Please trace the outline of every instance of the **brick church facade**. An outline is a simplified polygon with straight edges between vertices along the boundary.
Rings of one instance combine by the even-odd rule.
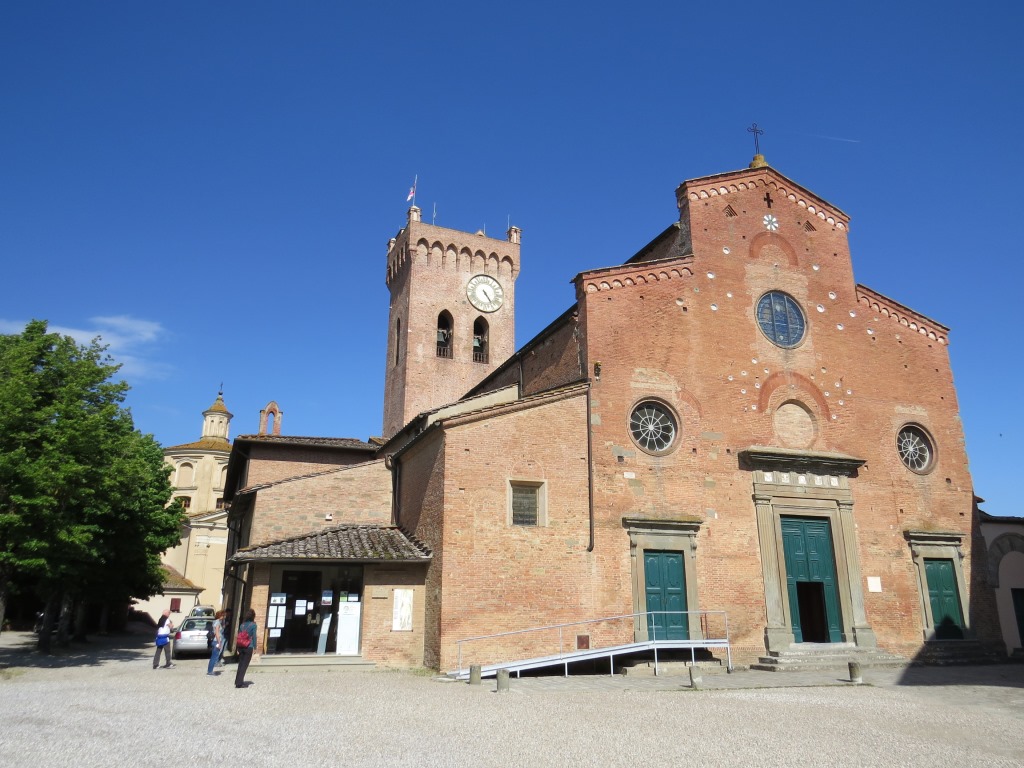
[[[391,295],[383,438],[372,441],[259,434],[236,438],[228,471],[233,605],[256,608],[265,653],[318,652],[350,653],[381,664],[452,669],[459,663],[459,640],[619,615],[632,618],[593,625],[573,641],[601,646],[660,636],[699,639],[726,615],[734,659],[743,663],[810,644],[884,650],[911,658],[934,644],[998,640],[992,597],[983,580],[984,556],[947,348],[948,328],[854,281],[845,213],[770,167],[758,155],[748,169],[685,181],[676,191],[679,219],[621,265],[597,267],[575,276],[576,303],[516,352],[513,346],[515,280],[519,272],[519,229],[498,240],[424,224],[414,206],[404,229],[389,244],[386,276]],[[534,635],[477,640],[474,661],[501,661],[543,652]]]

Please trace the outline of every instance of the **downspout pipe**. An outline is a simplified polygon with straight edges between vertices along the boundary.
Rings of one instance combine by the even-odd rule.
[[[391,502],[392,524],[400,528],[400,503],[399,499],[400,483],[400,462],[396,460],[394,454],[389,454],[384,457],[385,465],[390,471],[391,477],[391,491],[392,495]]]
[[[592,412],[591,391],[593,384],[592,378],[586,392],[586,414],[587,448],[588,488],[589,538],[589,544],[586,552],[593,552],[596,544],[595,537],[594,490],[593,447]]]

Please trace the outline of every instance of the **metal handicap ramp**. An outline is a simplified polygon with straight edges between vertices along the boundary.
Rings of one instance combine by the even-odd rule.
[[[502,669],[519,676],[520,672],[562,665],[564,676],[569,675],[569,664],[582,661],[609,659],[610,674],[615,675],[615,657],[653,650],[655,674],[658,674],[659,651],[674,650],[690,650],[691,663],[696,663],[696,650],[725,649],[728,671],[732,672],[731,649],[729,641],[727,616],[724,611],[692,611],[676,612],[658,611],[614,616],[584,621],[538,627],[528,629],[469,638],[458,641],[458,667],[446,674],[453,679],[469,679],[475,656],[469,649],[474,645],[500,646],[503,640],[521,642],[525,636],[541,634],[557,635],[557,650],[550,654],[479,664],[481,677],[493,677]],[[646,627],[651,638],[626,643],[608,644],[600,647],[565,649],[565,632],[629,622],[631,627]],[[658,627],[664,635],[671,619],[687,622],[690,631],[699,636],[692,639],[657,639]]]

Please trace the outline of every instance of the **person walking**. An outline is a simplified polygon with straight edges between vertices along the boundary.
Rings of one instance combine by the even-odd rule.
[[[220,610],[215,615],[212,625],[212,632],[210,657],[207,675],[215,675],[214,670],[223,652],[225,644],[224,610]]]
[[[238,666],[235,679],[235,688],[245,688],[244,676],[252,657],[256,643],[257,627],[255,620],[256,615],[254,610],[249,608],[244,615],[244,620],[237,633],[235,646],[238,657]]]
[[[165,608],[157,625],[156,644],[156,648],[153,660],[153,670],[158,669],[161,653],[162,651],[165,655],[166,662],[163,668],[168,669],[176,667],[171,660],[171,642],[170,635],[173,630],[173,623],[169,616],[170,610]]]

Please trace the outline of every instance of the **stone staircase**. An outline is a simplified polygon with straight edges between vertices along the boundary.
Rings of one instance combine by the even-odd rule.
[[[1004,647],[1000,644],[983,643],[976,640],[937,640],[927,641],[919,653],[913,658],[912,663],[916,665],[933,665],[937,666],[950,665],[983,664],[1005,663],[1007,659]]]
[[[912,663],[910,659],[890,653],[880,649],[859,647],[851,643],[803,643],[791,645],[789,649],[769,652],[767,656],[761,656],[755,664],[750,665],[750,669],[755,670],[778,672],[795,671],[847,670],[849,662],[858,661],[862,668],[895,668],[904,667]]]

